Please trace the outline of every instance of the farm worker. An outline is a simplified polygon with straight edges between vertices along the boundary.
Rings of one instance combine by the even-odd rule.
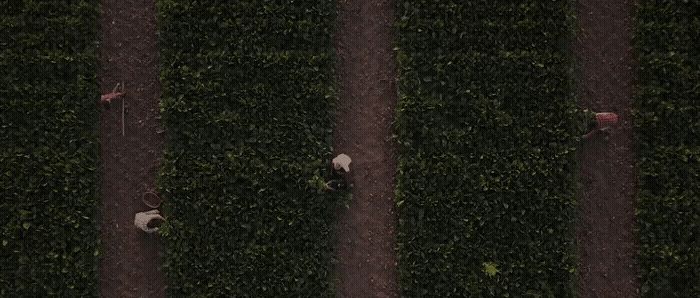
[[[165,219],[160,215],[158,210],[153,210],[145,212],[140,212],[135,215],[134,224],[136,227],[142,230],[147,233],[153,233],[158,231],[160,229],[157,227],[149,227],[148,224],[153,221],[165,221]]]
[[[350,172],[350,164],[353,160],[346,154],[339,154],[332,160],[333,166],[333,172],[338,172],[342,169],[345,173]]]
[[[335,157],[332,161],[333,168],[334,172],[336,171],[340,171],[341,169],[345,172],[349,172],[350,170],[349,166],[352,161],[350,157],[348,155],[344,154],[339,154],[339,155]]]
[[[587,126],[589,132],[583,135],[582,139],[586,140],[590,138],[594,135],[599,132],[608,133],[611,128],[617,125],[619,118],[617,114],[608,112],[602,113],[596,113],[585,111],[591,116],[587,117]]]
[[[346,173],[350,172],[350,164],[352,161],[348,155],[344,154],[340,154],[332,160],[331,176],[328,182],[326,182],[326,188],[331,191],[340,190],[347,188],[347,182],[345,178]]]
[[[116,99],[121,98],[125,95],[123,83],[117,83],[115,87],[113,89],[111,93],[101,95],[101,102],[104,103],[109,103],[113,100]],[[118,88],[121,86],[121,89]]]

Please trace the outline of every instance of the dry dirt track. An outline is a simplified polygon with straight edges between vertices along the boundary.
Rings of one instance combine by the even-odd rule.
[[[146,190],[154,189],[163,147],[163,136],[158,133],[160,129],[158,104],[160,93],[158,69],[158,50],[156,32],[156,19],[155,0],[101,0],[101,20],[100,71],[98,79],[102,93],[110,92],[117,82],[124,82],[126,86],[125,136],[122,136],[121,113],[121,100],[117,100],[102,110],[100,128],[102,222],[101,231],[102,250],[100,264],[100,296],[105,297],[164,297],[165,279],[160,270],[160,244],[157,236],[148,236],[133,227],[134,213],[149,209],[141,203],[140,195]]]
[[[339,262],[336,268],[338,297],[398,297],[395,249],[396,217],[394,213],[394,186],[396,166],[395,146],[391,138],[397,98],[395,80],[395,59],[392,47],[393,2],[386,0],[338,0],[339,13],[337,37],[338,71],[340,90],[334,141],[334,152],[349,154],[353,159],[350,178],[354,186],[349,209],[339,210],[338,238],[337,249]]]
[[[631,111],[633,89],[632,14],[634,6],[633,0],[578,0],[576,10],[579,28],[574,46],[577,63],[579,104],[597,112],[612,111],[621,115],[621,127],[613,132],[607,141],[600,137],[584,143],[580,155],[580,178],[583,186],[579,200],[579,218],[577,226],[577,235],[579,262],[579,297],[639,297],[636,260],[637,245],[634,229],[636,223],[634,213],[636,182],[634,164]]]

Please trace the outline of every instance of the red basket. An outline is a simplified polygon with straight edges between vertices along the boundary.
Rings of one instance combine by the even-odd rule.
[[[619,118],[617,114],[613,113],[597,113],[596,116],[596,121],[599,129],[616,126],[618,124]]]

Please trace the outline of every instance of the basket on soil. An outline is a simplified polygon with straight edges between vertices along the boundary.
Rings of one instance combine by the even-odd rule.
[[[143,194],[142,199],[143,203],[147,206],[154,209],[158,208],[161,204],[162,200],[159,196],[152,192],[147,192]]]

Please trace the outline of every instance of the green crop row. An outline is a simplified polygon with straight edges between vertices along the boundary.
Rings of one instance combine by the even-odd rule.
[[[700,297],[700,48],[698,44],[700,38],[700,1],[657,1],[643,0],[638,3],[635,41],[639,64],[638,91],[635,100],[635,124],[639,165],[639,187],[638,212],[640,243],[640,259],[642,291],[644,297]]]
[[[443,1],[399,0],[397,19],[400,100],[396,125],[400,150],[397,197],[399,217],[398,240],[400,284],[403,295],[410,297],[430,296],[517,297],[569,297],[574,295],[574,265],[572,220],[575,203],[575,174],[577,170],[574,154],[582,123],[572,92],[570,58],[567,49],[571,34],[570,1]]]
[[[166,242],[166,268],[171,296],[221,297],[330,296],[334,294],[331,270],[334,211],[340,201],[340,195],[321,192],[318,185],[326,171],[325,163],[331,156],[332,111],[335,100],[334,53],[332,39],[335,23],[335,0],[274,1],[262,0],[222,1],[159,0],[158,4],[161,48],[162,111],[168,138],[160,185],[166,200],[165,212],[169,222],[162,232]]]
[[[0,297],[44,297],[49,296],[80,297],[97,295],[97,261],[99,237],[96,220],[98,179],[96,172],[98,164],[97,130],[99,93],[96,81],[96,63],[98,2],[84,1],[0,1],[0,113]]]

